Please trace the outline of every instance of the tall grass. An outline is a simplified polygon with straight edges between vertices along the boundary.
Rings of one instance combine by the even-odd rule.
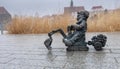
[[[47,33],[53,30],[60,28],[64,30],[65,32],[67,27],[67,26],[71,24],[75,24],[76,20],[75,18],[69,15],[55,15],[57,16],[42,17],[34,16],[36,17],[28,16],[14,16],[12,20],[12,23],[9,23],[6,27],[9,33],[14,34],[32,34]],[[95,17],[91,17],[89,18],[87,23],[88,25],[88,31],[91,32],[109,32],[120,31],[120,10],[115,10],[117,11],[107,12],[109,13],[104,13],[96,14],[96,16]]]
[[[12,22],[13,23],[9,23],[6,27],[9,33],[14,34],[33,34],[46,33],[51,32],[49,31],[54,30],[60,28],[64,29],[64,31],[66,31],[66,27],[72,22],[74,22],[70,19],[74,19],[70,16],[66,15],[60,15],[62,16],[58,16],[44,17],[40,18],[42,17],[32,17],[26,16],[28,17],[22,16],[17,16],[13,17]]]
[[[95,15],[97,16],[91,19],[88,19],[88,31],[91,32],[111,32],[120,31],[120,10],[115,10],[117,11],[113,11],[106,13],[102,13]]]

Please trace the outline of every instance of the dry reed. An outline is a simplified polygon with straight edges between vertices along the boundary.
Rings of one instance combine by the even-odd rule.
[[[9,23],[6,27],[8,32],[12,34],[34,34],[47,33],[51,31],[56,29],[61,28],[65,31],[66,31],[67,26],[71,24],[73,24],[77,21],[76,20],[74,17],[67,15],[55,15],[57,16],[41,17],[37,17],[39,16],[34,17],[30,16],[14,16],[12,20],[12,23]],[[92,17],[89,18],[87,24],[88,22],[88,32],[111,32],[120,31],[120,10],[118,10],[114,11],[105,13],[96,14],[96,16]]]

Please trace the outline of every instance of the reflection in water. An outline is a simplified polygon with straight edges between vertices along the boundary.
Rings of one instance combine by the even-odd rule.
[[[91,69],[93,66],[97,68],[98,67],[100,67],[102,63],[106,62],[106,59],[108,62],[109,58],[108,60],[106,56],[106,53],[103,51],[104,52],[100,51],[102,52],[98,51],[100,52],[95,51],[95,53],[90,53],[88,50],[87,52],[81,51],[75,51],[73,52],[68,52],[66,53],[67,59],[67,63],[66,67],[72,67],[74,69],[74,68],[79,69]]]
[[[48,51],[47,55],[47,59],[50,61],[54,61],[53,60],[55,56],[54,57],[52,51]]]
[[[72,51],[70,52],[66,51],[66,56],[68,60],[71,56],[73,56],[74,52]]]
[[[68,60],[73,56],[74,52],[61,51],[57,52],[55,51],[48,51],[47,55],[47,59],[52,62],[55,58],[60,58],[62,59],[56,59],[59,60]],[[57,54],[58,53],[58,56]],[[59,54],[60,54],[60,55],[59,56]],[[63,58],[61,58],[61,57],[62,57]]]
[[[58,52],[54,51],[48,51],[47,55],[47,59],[52,63],[54,63],[58,61],[62,62],[60,63],[65,63],[63,62],[67,63],[65,67],[70,67],[74,69],[74,68],[79,69],[88,69],[94,67],[95,68],[99,67],[100,69],[100,65],[101,67],[102,63],[109,62],[109,60],[113,59],[112,58],[108,58],[106,55],[106,52],[104,50],[102,51],[96,51],[92,52],[88,51],[73,51],[69,52],[65,51],[58,51],[60,52],[56,51]],[[53,53],[57,53],[57,55],[56,55]],[[61,55],[60,53],[65,53]]]

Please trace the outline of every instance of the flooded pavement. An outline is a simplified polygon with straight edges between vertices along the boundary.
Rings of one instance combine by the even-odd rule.
[[[116,32],[112,33],[101,33],[104,34],[108,37],[108,40],[106,46],[105,46],[103,51],[95,51],[95,49],[91,46],[89,46],[89,51],[86,52],[84,51],[66,52],[66,48],[64,44],[62,42],[62,36],[57,34],[55,35],[53,35],[52,51],[48,51],[44,45],[44,40],[48,38],[47,34],[41,34],[33,35],[35,34],[19,35],[10,35],[6,34],[4,35],[0,35],[0,69],[120,69],[120,32]],[[90,40],[92,37],[93,36],[98,34],[100,33],[87,33],[86,38],[87,36],[87,40],[86,41]]]

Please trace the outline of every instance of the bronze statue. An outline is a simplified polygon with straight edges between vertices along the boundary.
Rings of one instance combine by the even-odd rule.
[[[68,34],[65,34],[63,30],[61,29],[53,30],[52,32],[48,33],[49,38],[45,40],[45,41],[44,43],[47,49],[50,50],[52,49],[51,45],[53,38],[52,40],[52,35],[58,32],[63,36],[63,42],[67,47],[67,49],[65,50],[70,51],[87,51],[90,49],[87,47],[87,43],[89,45],[93,45],[96,50],[102,50],[102,46],[103,47],[105,46],[107,37],[106,36],[101,34],[97,36],[94,36],[92,39],[92,41],[85,42],[85,36],[87,29],[87,20],[89,16],[89,12],[87,11],[81,11],[77,13],[77,21],[75,25],[71,25],[67,27],[67,30]],[[99,36],[100,38],[100,39],[98,38]],[[101,39],[102,41],[102,42],[100,41]]]

